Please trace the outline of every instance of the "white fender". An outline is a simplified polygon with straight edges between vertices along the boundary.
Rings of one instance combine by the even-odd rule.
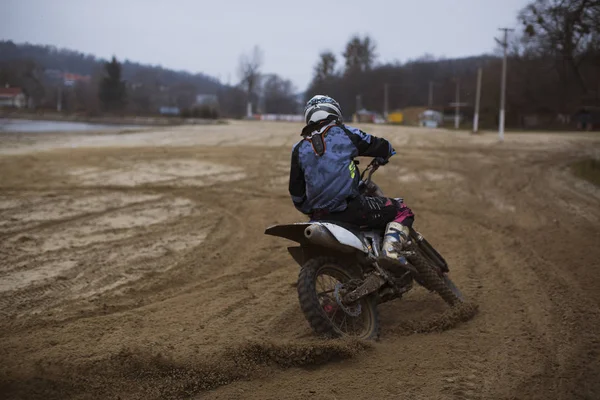
[[[275,225],[266,229],[265,234],[286,238],[302,244],[308,243],[308,239],[305,235],[305,231],[308,227],[316,225],[322,227],[328,232],[342,245],[350,247],[366,253],[368,253],[368,250],[361,240],[353,233],[349,230],[333,223],[314,221],[312,222],[305,222],[282,225]]]
[[[320,222],[316,224],[325,226],[329,231],[341,244],[355,248],[366,253],[369,252],[368,251],[362,241],[353,233],[347,229],[338,225],[326,222]]]

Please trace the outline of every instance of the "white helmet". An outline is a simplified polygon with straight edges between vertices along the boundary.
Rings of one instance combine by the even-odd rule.
[[[341,106],[331,97],[323,95],[316,95],[309,100],[306,105],[304,111],[305,123],[308,125],[325,119],[329,116],[334,116],[341,121],[342,117]]]

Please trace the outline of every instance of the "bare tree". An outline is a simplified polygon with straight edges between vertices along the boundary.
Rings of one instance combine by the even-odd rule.
[[[375,48],[376,49],[375,42],[368,36],[361,40],[360,36],[354,35],[347,44],[343,55],[346,61],[346,73],[357,72],[362,72],[370,70],[372,68],[376,58]]]
[[[242,54],[239,61],[238,72],[241,82],[247,96],[247,117],[252,116],[252,102],[260,80],[260,68],[263,62],[263,51],[257,46],[254,47],[250,54]]]
[[[297,112],[298,106],[295,94],[295,89],[291,81],[282,78],[275,74],[270,74],[265,77],[265,82],[263,88],[264,104],[265,112],[277,114],[292,114]]]
[[[333,52],[329,51],[324,51],[319,56],[319,60],[314,69],[314,73],[313,80],[317,82],[323,82],[329,79],[335,75],[336,57]]]
[[[589,54],[589,50],[600,34],[600,0],[535,0],[521,11],[519,18],[523,25],[526,34],[532,46],[538,50],[540,54],[553,56],[556,61],[555,65],[563,87],[563,98],[567,98],[566,92],[570,79],[574,80],[581,93],[585,93],[588,89],[581,71],[581,65],[583,61]]]

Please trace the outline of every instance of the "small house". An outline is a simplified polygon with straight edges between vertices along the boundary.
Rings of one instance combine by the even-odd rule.
[[[443,120],[446,121],[451,122],[455,120],[457,107],[458,105],[458,114],[460,122],[472,120],[474,113],[474,107],[467,103],[449,103],[448,106],[443,107],[442,111],[443,115]]]
[[[27,103],[26,97],[21,88],[15,87],[5,87],[0,89],[0,107],[21,108],[25,107]]]
[[[363,109],[355,113],[352,118],[355,123],[359,122],[366,123],[384,123],[385,119],[382,116],[375,112],[366,110],[367,109]]]
[[[423,127],[434,128],[438,128],[442,123],[444,119],[443,113],[434,110],[428,109],[419,114],[419,126]]]
[[[177,107],[166,106],[163,106],[159,107],[159,112],[161,115],[165,115],[176,116],[180,115],[180,109]]]
[[[75,86],[75,84],[79,82],[84,83],[90,83],[91,79],[92,78],[88,75],[80,75],[72,73],[65,73],[61,76],[63,76],[63,82],[65,86]]]
[[[212,94],[198,94],[197,96],[196,94],[196,99],[194,105],[196,107],[208,107],[216,109],[218,109],[219,105],[218,97],[216,95]]]
[[[600,107],[584,107],[579,110],[572,116],[571,120],[574,121],[578,130],[588,130],[588,131],[600,128]]]

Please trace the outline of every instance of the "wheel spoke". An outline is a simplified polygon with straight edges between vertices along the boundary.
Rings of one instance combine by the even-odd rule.
[[[323,290],[327,288],[326,284],[325,286],[323,280],[325,279],[321,279],[322,277],[323,276],[319,276],[317,279],[318,285],[321,289],[319,290]]]
[[[368,303],[363,300],[359,300],[360,306],[356,303],[349,305],[340,305],[337,298],[334,294],[336,286],[341,285],[347,285],[353,278],[345,271],[336,265],[322,267],[317,273],[314,283],[314,289],[316,293],[317,299],[322,309],[324,315],[335,330],[340,336],[346,336],[361,337],[370,332],[370,328],[371,324],[369,314],[370,312]],[[355,317],[347,313],[355,311],[359,307],[363,308],[361,313]]]
[[[342,328],[345,324],[346,328],[345,332],[348,333],[347,322],[347,316],[348,316],[344,311],[344,317],[341,324],[340,324]]]
[[[337,313],[340,309],[339,305],[336,304],[336,307],[334,312],[330,318],[328,315],[328,319],[329,318],[331,322],[335,324],[335,317]]]

